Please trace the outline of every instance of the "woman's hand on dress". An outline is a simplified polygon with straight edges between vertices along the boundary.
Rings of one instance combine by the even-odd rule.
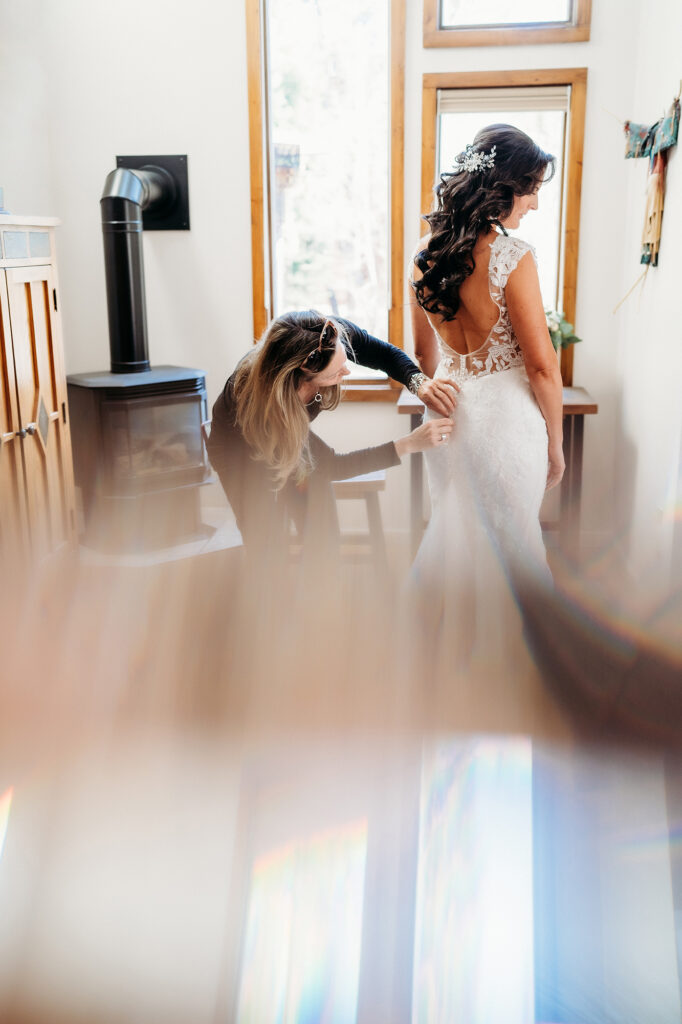
[[[550,446],[548,454],[548,468],[546,489],[548,490],[560,483],[563,477],[565,469],[565,461],[562,446]]]
[[[461,389],[453,382],[440,379],[428,379],[422,383],[417,392],[417,396],[426,404],[429,409],[442,416],[448,416],[453,413],[457,403],[457,392]]]
[[[453,429],[453,422],[448,417],[436,420],[428,420],[422,424],[405,437],[395,442],[395,447],[400,458],[405,454],[411,454],[425,451],[431,448],[439,447],[446,443]]]

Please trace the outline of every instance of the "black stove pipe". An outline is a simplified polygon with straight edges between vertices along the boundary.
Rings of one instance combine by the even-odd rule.
[[[142,210],[158,208],[174,199],[175,186],[171,176],[164,168],[149,166],[141,169],[118,168],[108,174],[100,202],[102,225],[112,373],[135,373],[149,370],[142,235],[143,227]]]

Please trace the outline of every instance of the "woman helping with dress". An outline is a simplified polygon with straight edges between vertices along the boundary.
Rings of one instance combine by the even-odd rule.
[[[262,559],[267,567],[287,559],[291,519],[305,548],[324,554],[334,547],[339,535],[331,482],[397,465],[403,455],[445,443],[452,428],[451,414],[455,405],[456,387],[450,381],[430,381],[404,352],[372,336],[347,320],[324,317],[314,311],[286,313],[273,321],[258,344],[239,363],[213,408],[208,454],[233,509],[248,554]],[[399,441],[345,454],[338,454],[309,429],[321,411],[335,409],[341,398],[341,382],[350,372],[346,363],[349,357],[371,368],[380,369],[421,396],[436,416]]]
[[[528,212],[537,209],[539,186],[553,174],[555,158],[541,150],[526,134],[508,124],[484,127],[457,159],[452,172],[441,175],[434,211],[425,217],[431,231],[419,242],[412,266],[414,348],[423,371],[439,380],[446,380],[460,387],[449,442],[427,455],[432,514],[412,572],[425,617],[457,635],[453,646],[466,655],[477,641],[487,640],[495,629],[494,596],[528,575],[551,582],[538,515],[545,490],[560,482],[565,467],[562,450],[562,385],[558,362],[547,330],[534,253],[529,243],[508,235]]]

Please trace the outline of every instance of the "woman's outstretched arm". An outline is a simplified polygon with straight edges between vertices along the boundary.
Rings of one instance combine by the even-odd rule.
[[[324,442],[316,433],[310,431],[310,446],[315,464],[315,472],[320,473],[330,480],[341,480],[397,465],[404,455],[421,452],[446,443],[454,425],[450,418],[428,420],[401,439],[378,446],[347,453],[338,453]]]
[[[373,369],[383,370],[393,379],[408,387],[414,376],[422,372],[404,351],[371,335],[366,331],[349,321],[341,318],[337,318],[344,328],[353,351],[348,353],[353,361]],[[417,393],[419,397],[432,410],[442,416],[450,415],[454,410],[456,404],[455,389],[451,384],[438,380],[426,380],[421,383]]]
[[[350,347],[346,346],[349,358],[356,363],[384,372],[395,381],[407,386],[414,375],[420,372],[418,367],[404,351],[371,335],[367,331],[348,320],[341,318],[336,318],[344,328]]]
[[[549,442],[548,447],[549,464],[547,487],[553,487],[561,481],[565,467],[562,445],[563,429],[563,412],[562,383],[558,360],[549,336],[541,295],[538,275],[532,253],[527,252],[510,275],[505,290],[505,297],[514,332],[521,348],[530,385],[546,422]]]

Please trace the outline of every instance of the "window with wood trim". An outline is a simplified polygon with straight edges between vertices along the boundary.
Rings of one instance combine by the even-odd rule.
[[[557,159],[555,178],[542,187],[539,198],[539,210],[523,222],[521,236],[535,246],[538,256],[544,306],[562,310],[569,321],[575,323],[575,310],[586,83],[586,68],[529,71],[427,74],[423,79],[422,212],[432,209],[434,185],[439,174],[450,169],[457,154],[472,140],[479,128],[492,123],[511,123],[525,131]],[[572,384],[573,350],[569,346],[561,355],[562,376],[566,385]]]
[[[560,304],[564,150],[565,146],[570,87],[566,85],[475,89],[444,89],[437,92],[437,136],[436,181],[441,173],[451,170],[455,158],[473,138],[479,128],[490,123],[512,123],[533,138],[545,151],[556,157],[556,170],[553,179],[542,186],[539,198],[539,210],[524,220],[521,230],[525,240],[531,243],[542,256],[540,267],[540,280],[545,307],[556,309]]]
[[[348,318],[375,335],[402,347],[403,241],[402,237],[404,50],[404,0],[344,0],[344,4],[331,4],[323,0],[247,0],[250,126],[254,331],[258,337],[272,318],[288,310],[309,308]],[[351,387],[371,381],[375,388],[391,391],[383,374],[354,370]]]
[[[586,41],[590,36],[591,0],[424,0],[424,47],[439,47],[505,45]]]

